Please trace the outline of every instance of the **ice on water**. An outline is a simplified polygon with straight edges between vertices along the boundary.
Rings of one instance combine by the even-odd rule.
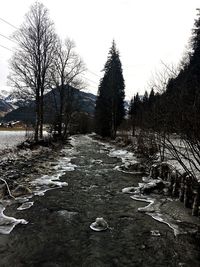
[[[26,202],[24,203],[20,206],[16,209],[18,210],[23,210],[28,209],[33,206],[34,202]]]
[[[3,234],[9,234],[14,228],[17,224],[27,224],[28,222],[26,220],[22,219],[16,219],[13,217],[6,216],[4,213],[5,208],[1,203],[0,205],[0,233]]]
[[[33,189],[33,195],[43,196],[46,191],[57,188],[60,188],[68,185],[68,183],[60,180],[61,176],[63,176],[66,172],[70,171],[74,171],[77,166],[71,163],[72,158],[77,154],[77,150],[74,147],[70,148],[63,148],[61,151],[61,156],[52,163],[54,163],[53,172],[50,174],[42,175],[29,183],[36,189]],[[18,224],[27,224],[28,222],[23,219],[16,219],[13,217],[9,217],[3,214],[6,204],[2,202],[0,205],[0,234],[9,234],[14,228]],[[16,209],[20,211],[30,208],[35,203],[30,201],[29,202],[30,196],[29,197],[17,198],[16,197],[15,202],[22,204]],[[71,143],[75,144],[75,139],[71,138]],[[22,138],[22,132],[20,136]]]

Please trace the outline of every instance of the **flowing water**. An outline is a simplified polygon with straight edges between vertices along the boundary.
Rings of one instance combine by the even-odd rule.
[[[141,174],[121,171],[120,166],[135,162],[134,155],[123,150],[118,150],[112,146],[97,141],[88,136],[76,136],[71,139],[72,149],[67,148],[62,151],[60,158],[51,163],[53,171],[47,169],[47,174],[30,181],[31,185],[35,188],[34,194],[20,204],[16,203],[6,208],[4,214],[17,218],[23,218],[9,235],[0,235],[0,266],[49,266],[101,267],[108,266],[143,266],[147,267],[164,266],[187,266],[196,267],[200,265],[199,248],[192,234],[174,235],[174,228],[168,225],[168,221],[172,223],[171,219],[160,213],[159,206],[154,198],[148,197],[134,196],[127,188],[137,188],[142,179]],[[91,224],[99,217],[103,217],[108,225],[107,230],[98,232],[91,229]],[[153,215],[148,217],[149,209],[138,212],[147,205],[154,205]],[[29,224],[21,224],[26,221]]]

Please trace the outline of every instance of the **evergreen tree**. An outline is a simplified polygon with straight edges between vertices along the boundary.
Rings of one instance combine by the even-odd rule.
[[[109,52],[108,58],[104,68],[104,76],[100,82],[96,104],[95,116],[96,126],[96,132],[102,136],[106,137],[116,138],[116,132],[118,127],[122,121],[125,115],[124,103],[124,99],[125,95],[124,90],[125,87],[124,82],[121,63],[118,50],[117,51],[115,43],[113,40],[112,46]]]
[[[149,105],[149,107],[152,108],[153,103],[154,105],[155,99],[155,93],[153,89],[151,89],[149,96],[149,101],[148,99]]]
[[[134,117],[135,109],[135,95],[134,98],[132,98],[130,102],[129,109],[128,113],[130,121],[131,121],[132,131],[132,136],[136,135],[135,134],[135,115]]]
[[[129,110],[129,116],[131,120],[132,124],[132,134],[134,137],[135,133],[135,130],[138,125],[141,125],[141,121],[142,107],[142,103],[140,99],[138,92],[134,97],[135,98],[131,99]]]
[[[143,100],[143,104],[146,105],[148,105],[149,95],[148,97],[148,93],[146,90],[145,93],[142,100]]]

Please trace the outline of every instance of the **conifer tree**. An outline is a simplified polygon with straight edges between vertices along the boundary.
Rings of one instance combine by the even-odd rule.
[[[142,103],[140,99],[138,92],[131,101],[129,109],[129,116],[131,120],[132,124],[132,136],[136,135],[135,134],[135,130],[138,125],[140,125],[141,121],[141,115],[142,111],[141,109]]]
[[[145,91],[142,101],[144,105],[148,105],[149,95],[148,97],[148,93],[149,92]]]
[[[151,89],[149,96],[149,102],[148,100],[149,104],[149,107],[152,108],[153,103],[154,105],[155,99],[155,93],[153,89]]]
[[[115,43],[113,40],[112,46],[109,52],[108,58],[104,68],[104,75],[100,82],[96,104],[95,116],[96,128],[96,132],[102,136],[106,136],[108,137],[115,138],[116,136],[117,127],[119,126],[123,119],[125,115],[124,103],[124,99],[125,95],[124,90],[125,87],[124,82],[121,63],[118,50],[117,51]]]

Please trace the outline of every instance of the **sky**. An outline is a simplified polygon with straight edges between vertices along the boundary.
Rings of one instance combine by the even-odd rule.
[[[88,70],[84,75],[85,80],[87,84],[87,91],[95,94],[97,93],[99,81],[103,74],[102,70],[107,59],[108,53],[114,39],[120,54],[125,82],[125,89],[126,99],[130,99],[133,95],[137,93],[143,94],[145,90],[150,90],[149,83],[155,73],[163,69],[163,63],[177,65],[182,58],[189,40],[196,16],[196,8],[200,7],[199,1],[195,0],[85,0],[40,0],[49,10],[50,18],[54,21],[56,30],[59,36],[64,39],[67,37],[74,40],[76,45],[76,50],[84,61]],[[34,2],[33,0],[1,0],[0,17],[0,90],[10,90],[7,81],[7,77],[9,73],[9,63],[15,44],[1,35],[11,37],[14,31],[23,23],[25,14]],[[2,21],[2,19],[12,24],[14,28]]]

